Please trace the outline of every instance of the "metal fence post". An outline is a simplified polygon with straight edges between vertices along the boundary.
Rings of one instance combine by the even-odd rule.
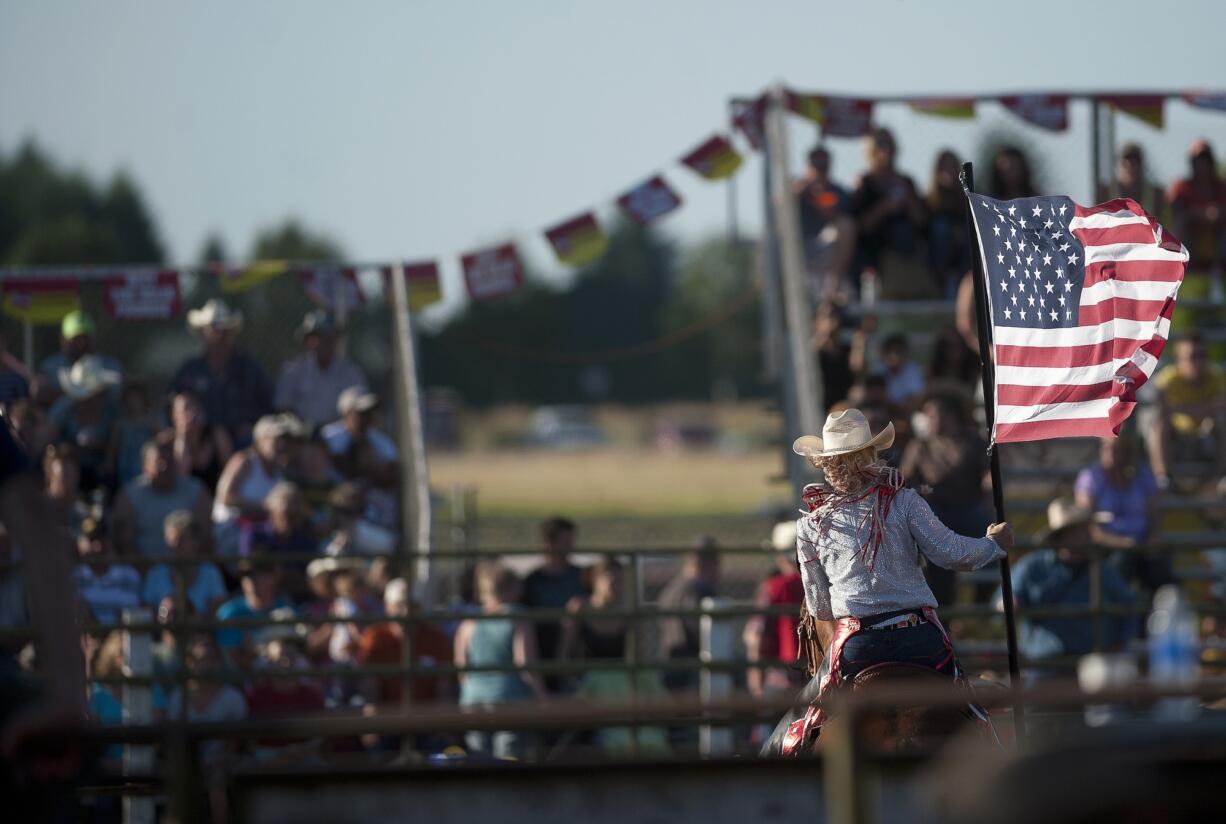
[[[699,690],[701,703],[706,706],[716,700],[729,698],[732,693],[732,678],[729,672],[712,670],[710,664],[729,660],[733,655],[734,641],[729,620],[716,619],[710,613],[730,605],[730,600],[721,598],[704,598],[700,604],[705,613],[700,617],[700,659],[704,665],[700,672]],[[733,751],[733,733],[730,727],[715,727],[704,723],[699,729],[699,751],[701,756],[726,755]]]
[[[152,646],[150,634],[146,631],[135,632],[125,628],[123,632],[123,655],[126,673],[141,679],[152,675]],[[122,687],[124,724],[149,724],[153,722],[152,703],[152,687],[146,683],[126,683]],[[125,775],[150,775],[153,771],[153,751],[151,747],[127,745],[124,747],[123,770]],[[123,796],[123,820],[128,824],[151,824],[154,820],[154,803],[152,798]],[[150,609],[143,607],[122,610],[122,622],[126,625],[148,624],[152,618]]]

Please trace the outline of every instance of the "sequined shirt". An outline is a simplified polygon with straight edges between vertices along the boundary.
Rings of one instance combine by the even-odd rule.
[[[828,520],[828,527],[820,528],[813,514],[802,517],[797,521],[797,550],[808,609],[818,619],[827,620],[848,616],[862,617],[890,611],[927,606],[936,607],[937,603],[925,580],[920,563],[920,555],[942,568],[965,571],[977,569],[1006,555],[991,537],[969,538],[952,532],[935,516],[927,502],[911,488],[899,489],[885,520],[884,540],[870,569],[860,550],[867,536],[867,525],[858,529],[873,502],[872,498],[842,505]]]

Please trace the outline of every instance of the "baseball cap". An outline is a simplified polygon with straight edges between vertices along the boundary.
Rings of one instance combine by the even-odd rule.
[[[83,335],[96,335],[96,325],[90,315],[81,310],[74,310],[65,315],[61,322],[61,336],[66,339],[71,339]]]

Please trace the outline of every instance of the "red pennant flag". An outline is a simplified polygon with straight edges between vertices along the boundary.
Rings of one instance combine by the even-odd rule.
[[[462,256],[461,261],[467,288],[472,299],[478,301],[499,297],[514,291],[522,284],[524,277],[523,270],[514,245],[509,243],[501,246],[469,253]]]
[[[309,299],[315,304],[330,311],[336,311],[341,300],[347,309],[353,309],[364,305],[364,298],[357,280],[356,271],[352,268],[321,267],[312,269],[300,269],[297,273]]]
[[[59,324],[65,315],[80,308],[80,282],[74,279],[17,278],[3,280],[3,310],[8,316],[37,325]]]
[[[176,270],[158,271],[149,270],[131,272],[107,278],[103,282],[105,307],[111,317],[122,320],[165,320],[177,315],[181,308],[181,297],[179,275]]]
[[[766,128],[765,120],[768,97],[764,94],[753,100],[737,100],[733,102],[732,125],[741,132],[747,141],[754,150],[760,150],[765,146],[766,138],[765,134]]]
[[[1161,95],[1128,94],[1130,95],[1101,95],[1097,98],[1101,103],[1105,103],[1120,111],[1156,128],[1162,128],[1164,124],[1164,111],[1165,97]]]
[[[607,247],[607,238],[600,228],[593,213],[588,212],[546,230],[546,237],[560,260],[568,265],[581,266],[601,256]]]
[[[999,98],[999,102],[1016,116],[1038,127],[1055,132],[1065,131],[1068,126],[1068,95],[1044,95],[1034,94]]]
[[[630,190],[618,198],[617,203],[628,219],[640,224],[648,224],[680,207],[681,198],[667,183],[663,177],[657,175]]]
[[[724,179],[735,173],[742,163],[742,158],[729,141],[720,135],[715,135],[683,157],[680,161],[708,180]]]
[[[800,93],[787,90],[785,94],[785,104],[789,110],[820,125],[823,135],[845,137],[863,136],[871,131],[874,100]]]
[[[408,295],[410,312],[416,312],[440,300],[442,296],[440,275],[437,263],[432,260],[402,264]],[[380,270],[384,280],[385,289],[390,289],[393,267],[385,266]]]
[[[1182,95],[1185,102],[1195,107],[1222,111],[1226,111],[1226,92],[1189,92]]]

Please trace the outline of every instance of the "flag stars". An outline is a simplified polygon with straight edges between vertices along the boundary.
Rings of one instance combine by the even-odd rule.
[[[1071,264],[1077,264],[1079,257],[1075,252],[1069,256],[1067,261]]]
[[[1005,241],[1005,245],[1007,249],[1012,250],[1013,246],[1011,240],[1007,239]]]
[[[1051,219],[1048,219],[1044,224],[1044,228],[1048,230],[1050,230],[1054,223]]]
[[[998,226],[993,226],[994,235],[999,237],[1000,233],[1000,227]]]
[[[1041,216],[1042,211],[1041,206],[1036,205],[1032,210],[1033,216],[1037,217]]]
[[[1006,261],[1005,260],[1003,253],[998,253],[997,256],[998,263],[1002,264]]]
[[[1007,320],[1011,319],[1012,315],[1012,310],[1007,307],[1004,310],[1004,316]]]
[[[1019,223],[1020,227],[1024,229],[1028,227],[1024,218],[1020,218]]]
[[[1056,271],[1057,277],[1063,279],[1064,277],[1064,272],[1063,268],[1059,267],[1057,267]]]
[[[1012,304],[1016,306],[1018,303],[1018,296],[1015,294],[1011,296],[1011,300]]]
[[[1045,282],[1044,285],[1047,293],[1052,293],[1054,289],[1054,284],[1050,282]]]
[[[1063,294],[1059,295],[1059,302],[1061,306],[1067,305],[1066,304],[1066,300],[1065,296]]]
[[[1066,242],[1059,247],[1061,252],[1067,252],[1070,247],[1070,244]]]
[[[1010,234],[1015,237],[1017,234],[1017,228],[1015,227],[1010,227]]]
[[[1005,219],[1004,215],[999,212],[999,210],[997,210],[997,216],[999,221],[1003,223]]]
[[[1016,278],[1016,269],[1010,266],[1007,271],[1010,278]]]
[[[1067,320],[1071,320],[1072,315],[1071,310],[1066,310],[1066,318]]]
[[[1072,291],[1071,290],[1073,285],[1071,281],[1066,280],[1064,286],[1065,284],[1065,288],[1066,292]]]
[[[1058,320],[1059,316],[1059,312],[1053,309],[1050,313],[1050,317],[1053,322]]]
[[[1039,305],[1044,308],[1046,308],[1045,298],[1041,297],[1040,297],[1039,301]]]
[[[1025,309],[1020,309],[1019,312],[1020,312],[1020,316],[1023,321],[1026,317],[1026,313]]]
[[[1043,261],[1044,265],[1050,265],[1052,260],[1050,254],[1044,254]]]
[[[1052,240],[1059,240],[1064,234],[1058,230],[1052,234]]]
[[[1067,205],[1066,204],[1062,204],[1059,209],[1059,213],[1061,217],[1062,216],[1064,215],[1067,209]]]
[[[1035,305],[1035,299],[1034,295],[1029,295],[1028,297],[1027,295],[1028,305],[1033,306]]]
[[[1010,216],[1011,217],[1015,215],[1016,211],[1016,206],[1010,205],[1007,211]]]
[[[1027,265],[1031,265],[1033,262],[1033,257],[1031,256],[1027,256],[1026,261]]]
[[[1008,285],[1007,281],[1003,279],[1000,283],[1000,288],[1001,286],[1002,291],[1007,291]]]

